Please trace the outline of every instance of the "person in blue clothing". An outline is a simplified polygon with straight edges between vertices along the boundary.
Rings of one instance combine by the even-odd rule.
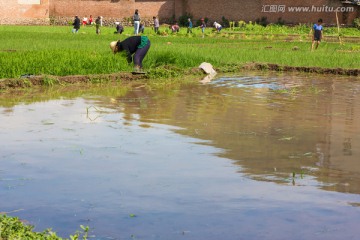
[[[323,25],[323,20],[321,19],[319,19],[317,23],[313,25],[312,32],[313,32],[312,41],[312,45],[311,50],[314,50],[314,46],[316,50],[317,49],[321,41],[323,34],[323,28],[322,23]]]
[[[192,33],[192,30],[193,26],[192,22],[190,18],[188,18],[187,29],[187,33]]]

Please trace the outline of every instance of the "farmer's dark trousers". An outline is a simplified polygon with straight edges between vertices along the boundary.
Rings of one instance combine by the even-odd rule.
[[[150,47],[150,41],[148,41],[147,45],[146,45],[142,48],[137,49],[134,55],[133,60],[135,65],[136,67],[136,65],[141,67],[142,69],[142,62],[148,51]]]

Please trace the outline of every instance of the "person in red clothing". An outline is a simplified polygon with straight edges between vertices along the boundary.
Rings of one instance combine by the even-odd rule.
[[[179,32],[180,30],[180,28],[178,24],[177,25],[177,21],[174,25],[169,26],[169,27],[173,33]]]
[[[114,41],[110,43],[110,47],[114,54],[124,51],[126,54],[127,59],[128,63],[130,63],[134,62],[134,72],[141,72],[143,65],[142,67],[142,62],[148,51],[150,47],[150,42],[147,36],[132,36],[122,41]]]
[[[86,26],[88,22],[88,18],[85,16],[82,21],[82,25],[85,26]]]

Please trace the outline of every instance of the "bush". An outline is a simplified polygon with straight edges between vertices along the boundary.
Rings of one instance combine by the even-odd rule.
[[[11,217],[4,215],[0,215],[0,239],[15,239],[38,240],[62,240],[62,238],[56,235],[57,234],[49,229],[42,232],[37,232],[33,231],[34,227],[30,225],[26,225],[22,222],[16,217]],[[84,240],[88,239],[88,234],[89,228],[81,225],[82,231],[77,231],[74,235],[70,235],[70,239],[80,239],[81,236]]]
[[[269,24],[268,19],[267,21],[267,17],[263,17],[256,19],[255,23],[256,21],[256,23],[265,27]]]
[[[354,27],[358,28],[360,31],[360,18],[355,18],[357,19],[354,19],[353,23]]]
[[[222,19],[222,25],[221,23],[222,27],[227,28],[230,26],[229,20],[227,19],[223,16]]]
[[[192,19],[194,17],[189,13],[185,13],[185,14],[179,17],[179,23],[178,23],[179,25],[185,27],[183,26],[187,26],[188,20],[188,18]]]
[[[238,21],[238,27],[241,28],[245,28],[246,26],[246,22],[242,20]]]
[[[284,21],[281,17],[279,17],[276,23],[276,24],[281,26],[285,25],[286,21],[285,23],[285,19]]]

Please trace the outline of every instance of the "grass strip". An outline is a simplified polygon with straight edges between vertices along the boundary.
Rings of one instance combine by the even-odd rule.
[[[152,46],[144,61],[144,67],[152,77],[166,78],[182,74],[199,65],[203,62],[210,62],[216,69],[238,69],[238,66],[250,63],[276,64],[281,66],[344,69],[360,69],[360,42],[349,42],[342,45],[335,42],[327,42],[325,34],[325,40],[316,51],[310,52],[310,39],[307,35],[291,36],[289,32],[284,34],[289,38],[280,39],[269,33],[257,35],[249,34],[216,33],[208,29],[203,39],[200,29],[194,29],[193,34],[186,34],[182,28],[179,34],[172,34],[165,28],[160,30],[161,35],[155,35],[149,27],[145,33],[149,36]],[[95,35],[95,27],[82,27],[79,34],[71,34],[71,27],[55,26],[0,26],[0,39],[2,43],[0,47],[0,79],[7,78],[18,78],[23,75],[46,75],[57,76],[107,74],[123,72],[129,72],[133,69],[120,54],[115,55],[110,52],[109,43],[114,40],[123,39],[131,35],[132,28],[125,28],[125,33],[120,36],[113,33],[114,29],[109,27],[103,27],[100,35]],[[172,66],[170,72],[165,66]]]

